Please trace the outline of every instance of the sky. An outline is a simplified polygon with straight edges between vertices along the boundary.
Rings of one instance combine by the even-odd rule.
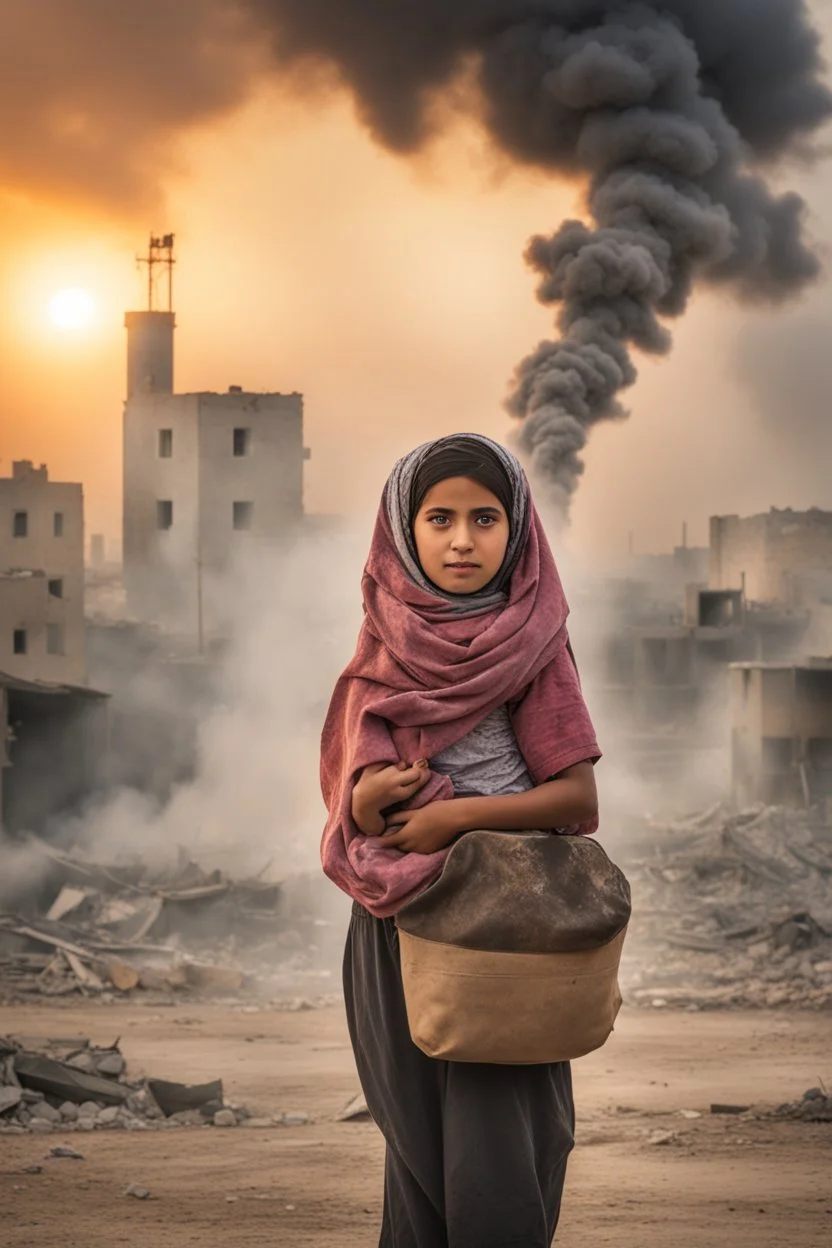
[[[416,160],[394,155],[374,144],[346,94],[329,84],[314,92],[258,73],[258,48],[240,40],[244,75],[228,72],[220,28],[199,49],[210,85],[197,111],[179,84],[175,41],[190,39],[187,17],[203,20],[209,0],[187,0],[178,11],[169,57],[147,35],[151,69],[122,91],[118,125],[94,127],[90,119],[106,114],[116,72],[88,42],[83,62],[61,60],[61,32],[47,21],[61,0],[30,0],[27,11],[43,20],[27,25],[15,0],[0,0],[8,37],[0,57],[0,105],[0,459],[0,474],[21,457],[48,464],[51,478],[84,482],[88,532],[119,538],[125,309],[143,307],[144,287],[134,256],[146,248],[148,233],[176,232],[176,389],[300,390],[306,402],[306,501],[309,511],[372,511],[392,459],[420,440],[469,428],[502,438],[511,424],[501,405],[515,364],[551,330],[551,314],[534,300],[534,282],[521,257],[528,238],[581,211],[582,185],[512,166],[492,155],[473,121],[449,117],[437,141]],[[679,542],[684,521],[692,542],[706,543],[708,515],[783,507],[832,506],[831,435],[827,404],[832,280],[827,276],[792,308],[740,308],[725,295],[697,294],[686,317],[673,325],[674,349],[665,359],[640,359],[640,382],[625,396],[630,418],[593,430],[568,539],[579,553],[624,554],[631,535],[636,551],[659,551]],[[832,162],[781,170],[777,179],[809,199],[811,232],[832,267]],[[95,320],[84,333],[60,330],[48,321],[47,306],[55,292],[77,286],[91,293]],[[49,84],[31,117],[21,94],[3,98],[10,67]],[[74,0],[71,6],[90,20],[103,0]],[[151,25],[167,7],[156,0],[143,8]]]

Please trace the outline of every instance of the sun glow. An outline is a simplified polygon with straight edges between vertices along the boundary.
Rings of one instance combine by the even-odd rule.
[[[93,322],[96,310],[94,301],[88,292],[78,287],[59,291],[53,296],[48,305],[49,320],[59,329],[70,331],[82,331],[88,328]]]

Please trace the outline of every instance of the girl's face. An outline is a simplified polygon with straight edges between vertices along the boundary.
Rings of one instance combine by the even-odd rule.
[[[498,573],[502,565],[509,539],[509,522],[505,510],[495,495],[477,481],[464,477],[454,477],[440,482],[428,492],[413,522],[413,535],[421,567],[430,581],[445,592],[464,594],[473,593],[487,585]]]

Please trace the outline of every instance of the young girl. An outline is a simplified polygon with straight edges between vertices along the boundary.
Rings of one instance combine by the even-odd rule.
[[[574,1124],[570,1064],[500,1067],[429,1059],[409,1038],[394,915],[440,875],[448,846],[472,829],[592,832],[598,823],[593,767],[600,754],[582,697],[565,626],[568,611],[555,565],[520,465],[504,448],[476,434],[450,436],[418,448],[396,464],[386,485],[363,580],[365,618],[355,656],[336,686],[323,733],[321,776],[329,816],[322,843],[323,870],[354,899],[344,965],[346,1010],[357,1067],[370,1112],[387,1140],[381,1248],[549,1248],[555,1231]]]

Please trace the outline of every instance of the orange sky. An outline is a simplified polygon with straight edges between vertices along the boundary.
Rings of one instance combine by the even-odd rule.
[[[426,437],[466,427],[501,436],[509,423],[500,405],[513,365],[550,330],[549,316],[537,303],[520,254],[530,233],[550,230],[578,207],[578,189],[526,172],[499,170],[485,158],[474,130],[458,129],[415,167],[372,146],[345,100],[294,107],[265,91],[238,112],[182,139],[175,154],[181,173],[162,172],[165,208],[102,214],[32,198],[0,200],[0,275],[4,292],[0,329],[0,473],[17,457],[48,462],[52,477],[84,482],[88,530],[118,538],[120,523],[120,411],[124,388],[122,311],[142,304],[142,283],[132,264],[149,230],[177,232],[177,389],[225,389],[230,382],[254,389],[302,390],[307,402],[307,505],[313,510],[371,507],[393,456]],[[666,549],[688,520],[692,540],[706,541],[708,514],[790,504],[832,506],[832,485],[809,446],[790,442],[788,411],[778,434],[763,426],[753,394],[735,377],[735,341],[753,319],[794,314],[751,312],[704,294],[675,329],[675,349],[667,360],[642,362],[640,383],[630,394],[631,420],[595,431],[574,513],[573,540],[578,550],[624,551],[630,529],[640,550]],[[85,337],[60,334],[45,319],[48,297],[65,286],[84,286],[99,302],[99,321]],[[814,231],[828,249],[832,235],[832,178],[795,170],[787,179],[810,196],[815,210]],[[815,315],[828,317],[831,299],[826,284],[810,296]]]

